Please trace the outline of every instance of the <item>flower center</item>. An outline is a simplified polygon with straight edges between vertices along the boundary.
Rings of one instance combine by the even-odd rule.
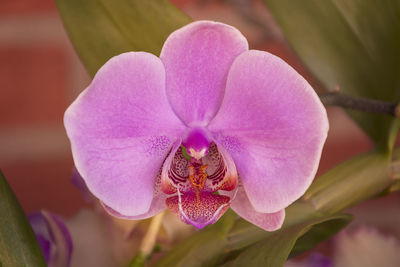
[[[190,157],[190,161],[188,165],[189,179],[191,185],[196,194],[197,202],[199,202],[199,193],[203,190],[208,174],[207,176],[206,170],[208,166],[207,164],[203,164],[203,158],[208,154],[210,146],[210,142],[206,132],[202,129],[198,128],[195,128],[190,130],[185,139],[183,145],[186,149],[187,152]]]
[[[210,142],[207,133],[203,130],[199,128],[194,128],[189,132],[183,142],[183,146],[187,149],[188,155],[197,160],[199,160],[207,155],[209,150]]]
[[[195,192],[196,192],[197,202],[199,202],[199,194],[200,192],[204,187],[206,181],[207,175],[206,171],[205,171],[208,166],[207,164],[203,165],[202,166],[202,161],[201,159],[197,160],[192,158],[192,159],[189,166],[188,165],[189,173],[189,179],[192,186]]]
[[[164,164],[161,177],[161,181],[162,191],[166,194],[170,195],[166,200],[166,204],[168,208],[179,216],[182,221],[192,224],[198,228],[202,228],[206,225],[213,223],[228,209],[231,202],[231,197],[220,193],[219,190],[226,191],[233,191],[237,186],[237,182],[238,178],[236,170],[231,158],[222,151],[219,151],[217,144],[209,140],[204,132],[196,129],[190,132],[183,141],[181,145],[175,152],[173,156],[169,157]]]

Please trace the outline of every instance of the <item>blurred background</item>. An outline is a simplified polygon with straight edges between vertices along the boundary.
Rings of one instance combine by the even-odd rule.
[[[86,205],[80,193],[70,182],[73,166],[70,148],[63,126],[63,114],[66,108],[87,85],[90,81],[89,77],[74,51],[65,31],[53,0],[0,0],[0,167],[11,185],[24,209],[28,213],[42,209],[46,209],[69,218],[82,207]],[[321,85],[302,65],[285,40],[281,32],[261,0],[210,0],[206,1],[186,0],[172,0],[174,4],[195,20],[206,19],[224,22],[237,27],[248,38],[251,48],[268,51],[281,57],[300,72],[318,90]],[[329,107],[328,112],[331,127],[320,165],[319,174],[354,155],[370,150],[373,142],[346,116],[342,109]]]

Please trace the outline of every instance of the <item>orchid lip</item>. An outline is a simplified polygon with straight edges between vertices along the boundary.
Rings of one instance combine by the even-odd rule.
[[[186,214],[183,209],[182,205],[181,194],[179,190],[178,191],[178,195],[179,203],[178,205],[180,213],[188,223],[192,224],[194,226],[199,229],[201,229],[210,224],[214,223],[216,220],[216,219],[220,213],[225,207],[229,206],[231,201],[229,203],[221,205],[214,214],[207,222],[201,223],[196,222],[190,219]]]
[[[166,200],[166,204],[168,208],[179,216],[183,222],[190,224],[200,229],[217,221],[226,211],[230,206],[235,193],[230,196],[223,194],[218,194],[220,190],[229,191],[236,189],[237,179],[236,170],[231,163],[226,162],[227,158],[221,154],[216,143],[210,142],[207,155],[198,159],[191,157],[184,156],[184,146],[178,146],[166,161],[163,166],[162,183],[162,188],[165,194],[170,195]],[[194,134],[199,136],[198,132]]]
[[[226,203],[221,205],[214,213],[213,216],[206,221],[204,222],[200,222],[192,220],[185,212],[182,205],[182,198],[181,196],[182,194],[178,188],[177,192],[178,200],[178,205],[180,214],[184,219],[187,223],[189,223],[195,227],[199,229],[201,229],[210,224],[211,224],[215,223],[218,219],[219,217],[223,215],[223,210],[228,208],[230,206],[238,191],[238,186],[230,197],[229,195],[230,200]]]

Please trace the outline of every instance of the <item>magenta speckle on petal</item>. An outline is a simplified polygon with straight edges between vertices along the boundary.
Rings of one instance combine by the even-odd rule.
[[[237,138],[230,136],[224,136],[220,135],[218,139],[220,144],[228,151],[237,153],[240,152],[241,146],[239,141]]]
[[[169,149],[171,142],[171,140],[166,136],[154,136],[144,140],[144,144],[143,144],[146,149],[145,153],[146,153],[151,156],[162,154],[164,154],[165,151]]]

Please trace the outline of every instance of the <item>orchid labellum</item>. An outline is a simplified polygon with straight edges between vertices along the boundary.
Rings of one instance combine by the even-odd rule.
[[[144,52],[128,52],[111,58],[97,73],[92,82],[69,107],[65,114],[65,126],[71,143],[75,164],[91,192],[100,199],[109,213],[115,216],[131,219],[142,219],[150,217],[167,208],[174,212],[185,222],[200,228],[215,223],[230,206],[241,217],[266,230],[272,231],[281,227],[284,219],[284,209],[302,195],[311,183],[316,172],[328,128],[326,112],[317,95],[305,79],[281,59],[267,52],[248,49],[248,42],[238,30],[225,24],[208,21],[199,21],[190,24],[172,33],[165,42],[160,57]]]

